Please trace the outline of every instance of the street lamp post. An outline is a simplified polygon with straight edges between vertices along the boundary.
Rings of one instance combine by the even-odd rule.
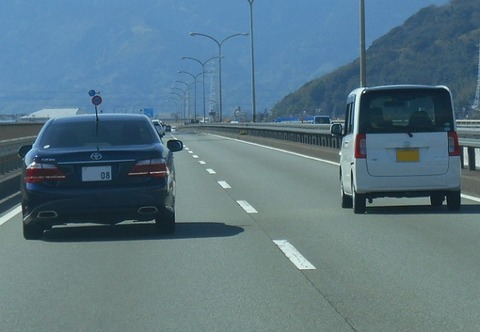
[[[176,107],[175,116],[173,117],[179,117],[178,115],[180,108],[181,99],[180,100],[175,97],[178,96],[181,98],[181,96],[182,95],[172,92],[172,95],[174,94],[177,96],[174,96],[173,95],[171,100],[170,98],[166,101],[169,102],[174,102]]]
[[[185,95],[186,103],[186,108],[188,111],[188,117],[190,117],[190,104],[189,89],[191,85],[183,81],[179,80],[175,80],[174,83],[181,83],[185,85],[186,87]]]
[[[255,85],[255,76],[254,55],[254,40],[253,19],[253,4],[254,0],[246,0],[249,2],[250,12],[250,30],[251,52],[251,73],[252,95],[252,120],[255,124],[256,120],[256,106]]]
[[[191,74],[190,72],[184,71],[178,71],[178,73],[182,73],[190,75],[194,80],[194,117],[195,123],[197,120],[197,78],[203,73],[200,73],[196,75]]]
[[[250,34],[248,33],[239,33],[231,35],[227,37],[220,41],[209,35],[201,33],[193,32],[190,33],[191,36],[202,36],[210,39],[214,41],[218,46],[219,51],[218,55],[219,61],[219,118],[220,122],[223,122],[222,90],[222,79],[221,64],[222,56],[221,47],[223,43],[229,39],[230,39],[237,36],[247,36]]]
[[[365,5],[364,0],[360,0],[360,87],[365,87],[366,85],[366,52],[365,47],[366,49],[365,42]]]
[[[172,87],[172,89],[175,89],[181,91],[183,94],[183,96],[178,93],[179,92],[172,91],[172,94],[174,94],[178,96],[183,99],[183,113],[184,123],[186,119],[186,101],[185,103],[186,96],[186,92],[183,90],[177,87]]]
[[[218,58],[219,57],[215,56],[203,62],[195,58],[191,57],[183,57],[180,59],[184,60],[188,59],[193,60],[199,63],[202,67],[202,93],[203,111],[203,119],[205,123],[206,115],[206,110],[205,91],[205,67],[206,63],[216,58]]]

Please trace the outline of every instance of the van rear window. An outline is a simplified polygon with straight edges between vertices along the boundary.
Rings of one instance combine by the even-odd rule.
[[[414,89],[395,89],[366,91],[361,97],[360,124],[359,128],[361,133],[386,133],[405,132],[409,133],[418,132],[429,132],[450,131],[454,129],[454,121],[450,93],[446,90],[441,88],[435,89],[425,89],[418,88]]]

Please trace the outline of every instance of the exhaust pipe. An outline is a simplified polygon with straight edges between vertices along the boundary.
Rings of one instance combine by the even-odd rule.
[[[49,219],[56,218],[58,217],[58,213],[55,211],[40,211],[39,213],[38,211],[37,218],[40,219]]]
[[[146,206],[138,209],[137,212],[139,214],[145,215],[152,214],[156,214],[158,213],[158,209],[154,206]]]

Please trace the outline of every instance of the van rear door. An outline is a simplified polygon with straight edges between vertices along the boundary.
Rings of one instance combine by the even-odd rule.
[[[371,89],[362,96],[360,122],[360,132],[365,135],[366,159],[368,173],[372,176],[417,176],[440,175],[447,173],[449,166],[449,142],[448,133],[455,130],[453,111],[450,92],[445,87],[401,87]]]
[[[411,137],[405,133],[375,134],[366,134],[366,152],[367,172],[372,176],[390,176],[388,177],[441,175],[447,173],[449,166],[448,143],[448,136],[446,132],[433,132],[429,133],[413,133]]]

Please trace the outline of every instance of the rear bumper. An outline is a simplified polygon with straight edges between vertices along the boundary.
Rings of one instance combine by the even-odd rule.
[[[26,191],[22,192],[22,203],[23,219],[25,224],[38,223],[50,226],[71,223],[86,223],[115,224],[126,220],[145,221],[152,220],[168,211],[173,211],[175,202],[174,191],[168,192],[165,187],[140,188],[127,188],[113,190],[89,191],[69,193],[70,192],[52,193]]]
[[[364,166],[357,164],[356,172],[356,176],[354,176],[355,186],[357,193],[368,194],[373,197],[417,197],[428,196],[434,193],[445,193],[451,191],[457,191],[461,189],[461,172],[460,163],[453,163],[445,174],[440,175],[404,176],[373,176],[369,175]]]

